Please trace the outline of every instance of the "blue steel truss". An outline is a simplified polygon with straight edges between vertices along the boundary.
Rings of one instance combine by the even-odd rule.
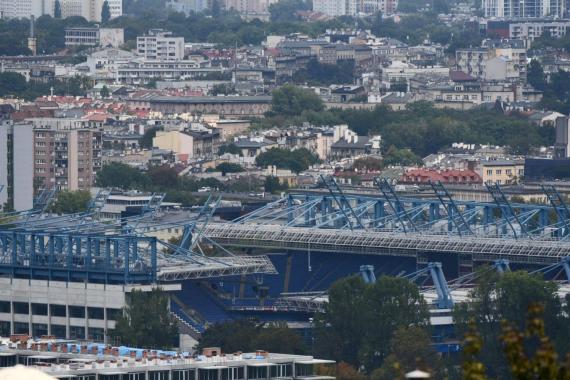
[[[435,182],[429,181],[430,184],[434,192],[440,201],[442,206],[446,211],[449,219],[456,226],[458,235],[473,235],[473,232],[464,217],[462,213],[457,206],[451,195],[445,187],[440,181]],[[451,232],[452,225],[450,225],[449,227]]]
[[[525,223],[522,223],[517,213],[513,209],[510,203],[502,191],[499,184],[492,184],[486,183],[486,186],[490,194],[494,200],[501,210],[505,220],[513,233],[513,237],[517,238],[521,235],[531,237],[527,231]],[[513,223],[513,222],[517,224],[520,228],[520,233],[518,232]]]
[[[568,221],[570,218],[570,211],[567,206],[563,198],[553,185],[542,185],[541,186],[549,201],[553,207],[557,215],[560,222],[564,226],[564,231],[562,231],[562,235],[567,235],[570,231],[570,227]]]
[[[417,232],[417,228],[412,217],[410,215],[406,209],[404,205],[400,200],[394,189],[387,179],[374,178],[374,182],[383,195],[386,201],[392,210],[404,232],[407,233],[408,229],[406,226],[406,222],[408,223],[408,227],[413,230]]]
[[[157,249],[156,239],[151,237],[125,236],[113,236],[78,234],[64,234],[18,231],[0,231],[0,273],[14,277],[68,281],[78,281],[112,283],[131,283],[152,282],[156,281],[157,267]]]
[[[348,210],[359,228],[365,229],[365,228],[360,219],[360,216],[355,213],[355,211],[347,200],[342,190],[335,180],[333,176],[327,176],[321,175],[321,179],[322,181],[328,189],[331,195],[344,217],[349,228],[352,230],[354,229],[353,222],[347,213],[347,209]]]

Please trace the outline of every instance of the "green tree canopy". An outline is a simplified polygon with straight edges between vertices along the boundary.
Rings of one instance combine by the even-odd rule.
[[[225,176],[227,172],[228,173],[237,173],[244,172],[245,170],[241,165],[233,163],[225,162],[222,163],[216,166],[216,171],[221,171],[223,176]]]
[[[230,353],[239,351],[244,352],[260,349],[266,350],[272,352],[276,352],[292,354],[306,354],[306,348],[300,336],[283,324],[272,324],[264,326],[254,321],[242,319],[242,320],[231,321],[219,323],[209,327],[202,335],[198,345],[199,350],[206,347],[220,347],[223,352]]]
[[[343,360],[358,367],[363,366],[368,372],[380,367],[390,352],[390,342],[394,336],[394,332],[403,327],[416,326],[420,328],[426,328],[429,324],[427,304],[419,292],[418,287],[405,279],[385,276],[380,277],[375,284],[367,284],[358,276],[354,276],[342,279],[333,284],[329,291],[329,300],[324,315],[318,317],[316,349],[319,354],[339,361]]]
[[[524,331],[527,309],[534,304],[539,304],[543,306],[545,311],[545,324],[547,334],[554,337],[554,343],[561,355],[568,352],[570,339],[570,325],[566,308],[562,306],[557,293],[557,283],[546,281],[539,275],[532,275],[525,271],[509,272],[499,274],[488,268],[481,268],[477,285],[472,292],[472,301],[458,305],[454,312],[454,318],[459,335],[468,330],[470,323],[474,323],[481,336],[482,344],[486,347],[480,354],[481,360],[489,370],[489,375],[501,378],[508,377],[508,366],[503,351],[503,347],[499,338],[502,333],[500,322],[507,319],[513,327]]]
[[[56,201],[50,205],[49,211],[54,213],[63,214],[77,213],[86,211],[90,201],[91,201],[91,195],[89,191],[66,191],[68,190],[57,193]]]
[[[233,143],[228,143],[230,144],[225,144],[221,145],[218,151],[218,154],[221,155],[227,153],[239,155],[241,156],[242,154],[241,150]]]
[[[108,0],[105,0],[103,3],[101,13],[101,21],[103,24],[107,24],[110,21],[111,17],[110,9],[109,5]]]
[[[168,310],[168,298],[162,290],[158,288],[154,288],[149,292],[138,290],[134,290],[128,294],[127,301],[127,305],[123,310],[123,314],[118,317],[115,330],[112,330],[111,335],[119,340],[121,344],[130,346],[160,349],[170,349],[176,346],[178,332],[178,328],[174,319],[170,314]]]
[[[306,170],[312,165],[316,164],[320,160],[315,155],[308,150],[304,148],[292,150],[277,148],[273,148],[256,156],[256,166],[264,168],[273,165],[281,169],[289,169],[296,173]]]
[[[274,91],[272,97],[272,113],[288,116],[295,116],[299,115],[304,111],[322,111],[324,107],[322,100],[314,92],[291,85],[285,85]]]
[[[281,183],[278,177],[272,176],[267,176],[265,180],[264,187],[265,191],[269,193],[275,193],[289,189],[287,183]]]
[[[140,141],[140,146],[143,148],[148,149],[152,149],[153,147],[153,140],[156,136],[156,132],[163,130],[163,129],[164,128],[155,126],[150,128],[146,129],[143,136]]]
[[[143,175],[139,170],[123,163],[112,162],[105,165],[102,168],[97,174],[96,180],[97,186],[110,188],[115,187],[120,188],[125,190],[139,188],[144,188],[149,183],[148,178]]]

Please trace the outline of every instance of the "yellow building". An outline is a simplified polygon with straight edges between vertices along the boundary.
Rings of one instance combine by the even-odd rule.
[[[519,182],[524,175],[524,160],[490,160],[488,161],[481,161],[478,166],[478,173],[482,178],[484,183],[495,183],[500,185],[505,184],[511,184]]]
[[[194,143],[193,141],[193,137],[187,134],[180,131],[158,131],[153,139],[153,147],[172,151],[178,155],[183,154],[188,155],[188,157],[193,157],[193,147]]]

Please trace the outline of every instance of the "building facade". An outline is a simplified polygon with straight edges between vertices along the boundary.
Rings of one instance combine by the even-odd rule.
[[[536,18],[549,16],[559,18],[563,17],[566,9],[566,5],[565,0],[528,0],[524,1],[508,0],[482,0],[482,8],[485,17],[503,18],[507,19],[520,18]]]
[[[124,44],[124,30],[121,28],[109,28],[87,27],[73,27],[65,29],[65,47],[77,46],[106,47],[112,47],[117,48]]]
[[[54,0],[0,0],[0,18],[29,18],[31,15],[37,18],[43,15],[49,15],[53,16],[54,6]]]
[[[398,0],[313,0],[313,10],[327,15],[333,17],[342,16],[346,15],[351,16],[369,15],[377,12],[381,12],[384,14],[392,14],[397,10]]]
[[[169,61],[174,60],[182,60],[184,57],[184,37],[173,37],[171,33],[161,30],[150,30],[148,34],[144,36],[137,37],[137,53],[146,59],[151,60]]]

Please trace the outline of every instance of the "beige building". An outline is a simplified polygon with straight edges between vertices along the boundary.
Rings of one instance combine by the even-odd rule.
[[[179,155],[188,155],[188,157],[193,157],[194,152],[193,149],[193,137],[180,131],[158,131],[153,139],[153,147],[171,151]]]
[[[62,17],[63,18],[78,16],[82,17],[89,21],[96,22],[101,22],[101,16],[103,5],[105,0],[60,0]],[[111,18],[121,17],[122,13],[122,0],[107,0],[108,2]]]
[[[478,174],[480,175],[484,183],[491,183],[500,185],[517,183],[524,175],[524,160],[491,160],[487,161],[482,161],[478,163],[477,170]]]

